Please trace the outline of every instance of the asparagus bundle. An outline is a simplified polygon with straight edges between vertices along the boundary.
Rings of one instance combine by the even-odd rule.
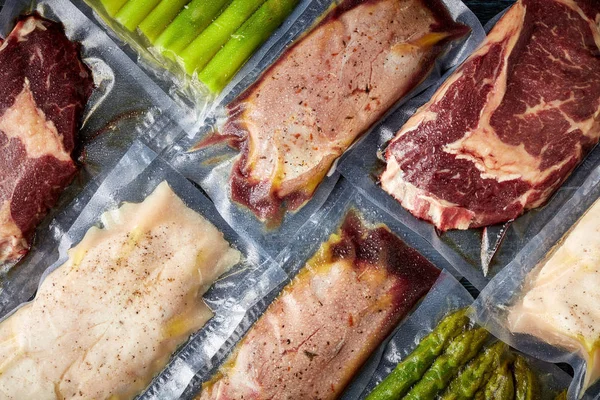
[[[510,400],[514,399],[515,391],[513,377],[509,368],[509,362],[504,362],[500,368],[494,373],[487,383],[484,389],[476,394],[475,399],[496,400]]]
[[[183,8],[187,4],[189,0],[162,0],[139,25],[140,31],[148,38],[151,43],[155,43],[156,40],[165,29],[175,18]]]
[[[444,389],[463,366],[478,354],[489,336],[488,332],[483,328],[477,328],[464,332],[453,340],[444,354],[437,358],[429,369],[423,376],[421,380],[415,384],[411,390],[403,399],[414,400],[431,399]]]
[[[160,49],[163,54],[169,58],[176,59],[185,48],[216,18],[227,4],[230,0],[192,0],[177,16],[170,25],[167,26],[154,43],[156,47]]]
[[[234,0],[215,21],[206,28],[181,54],[181,58],[186,72],[191,75],[195,70],[201,70],[230,38],[233,33],[264,3],[265,0]]]
[[[497,342],[482,352],[464,368],[454,380],[450,384],[444,393],[441,397],[442,400],[468,400],[472,398],[480,388],[484,387],[494,372],[500,367],[501,361],[508,347],[502,342]]]
[[[243,65],[282,23],[293,10],[299,0],[100,0],[109,15],[131,32],[138,28],[163,56],[180,63],[188,75],[198,74],[198,78],[214,93],[220,92]]]
[[[484,349],[484,344],[490,336],[484,328],[471,328],[466,308],[446,316],[431,333],[421,340],[413,352],[409,355],[367,396],[365,400],[421,400],[438,398],[442,400],[539,400],[541,395],[540,387],[536,376],[524,357],[512,353],[507,345],[499,340]],[[566,394],[562,393],[556,399],[560,399]]]
[[[159,0],[128,0],[116,14],[115,19],[128,30],[133,31],[158,4]]]
[[[528,366],[527,361],[520,355],[516,357],[513,367],[513,371],[515,380],[515,400],[535,400],[539,399],[539,390],[536,376]]]
[[[128,0],[100,0],[101,4],[103,5],[107,12],[111,17],[114,17],[127,1]]]
[[[260,45],[266,41],[269,37],[283,22],[287,16],[291,13],[299,0],[268,0],[233,34],[229,40],[199,74],[199,78],[212,92],[217,93],[223,89],[233,76],[237,72]]]
[[[391,374],[368,395],[367,400],[374,400],[395,398],[399,398],[407,393],[413,384],[421,379],[423,375],[433,362],[447,347],[451,340],[463,332],[469,323],[469,319],[466,315],[466,309],[462,309],[443,319],[435,329],[421,341],[415,350],[393,370]]]

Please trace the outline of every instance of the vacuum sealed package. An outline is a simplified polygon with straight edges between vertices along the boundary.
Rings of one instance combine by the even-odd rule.
[[[214,121],[193,137],[183,136],[168,152],[167,159],[187,177],[201,185],[230,224],[247,232],[261,242],[281,249],[286,244],[280,242],[294,233],[323,202],[339,177],[333,170],[337,159],[383,115],[439,78],[441,72],[462,59],[484,36],[474,15],[460,1],[377,1],[373,2],[344,1],[331,6],[318,2],[312,3],[281,40],[286,44],[295,39],[291,46],[274,46],[264,61],[264,67],[251,86],[214,114]]]
[[[148,72],[167,93],[198,122],[202,122],[215,106],[233,92],[239,92],[238,83],[253,70],[270,49],[303,13],[312,0],[215,0],[211,1],[195,0],[132,1],[114,0],[85,0],[105,27],[122,42],[130,46],[129,55]]]
[[[224,222],[208,199],[146,146],[137,140],[91,197],[81,199],[85,204],[75,221],[60,239],[60,258],[47,269],[35,297],[6,316],[0,323],[0,339],[2,345],[3,372],[0,377],[0,391],[15,399],[32,398],[70,397],[74,393],[83,398],[132,398],[147,388],[144,396],[164,399],[177,397],[177,385],[188,382],[193,373],[211,358],[235,329],[246,310],[285,279],[285,273],[256,246],[236,233]]]
[[[395,399],[432,398],[451,399],[461,398],[490,399],[496,398],[511,399],[529,398],[553,399],[567,388],[572,377],[554,365],[535,360],[514,351],[502,342],[498,341],[484,329],[473,323],[469,318],[472,297],[452,275],[443,272],[434,286],[411,316],[401,323],[389,340],[371,359],[361,374],[362,379],[357,379],[342,399]]]
[[[596,3],[522,0],[490,22],[488,37],[461,66],[449,72],[438,83],[407,103],[385,121],[340,162],[338,171],[393,215],[429,241],[472,283],[480,289],[532,239],[581,184],[598,163],[599,151],[592,151],[600,136],[596,121],[600,105],[599,30],[595,21],[600,11]]]
[[[0,29],[3,39],[0,55],[2,61],[0,69],[4,81],[0,122],[0,168],[4,171],[0,193],[0,264],[2,271],[0,289],[7,298],[25,286],[31,290],[21,301],[25,300],[32,294],[42,271],[30,269],[38,260],[35,249],[42,247],[50,251],[66,227],[52,218],[65,210],[65,206],[86,187],[96,185],[116,163],[136,137],[148,139],[162,134],[158,121],[165,117],[178,119],[178,107],[122,53],[115,44],[68,1],[38,1],[12,1],[4,5],[0,14]],[[28,258],[13,267],[28,254]]]
[[[547,225],[484,290],[476,303],[477,318],[496,335],[522,351],[543,360],[569,363],[575,369],[575,378],[569,390],[569,398],[579,398],[585,391],[596,399],[600,392],[597,335],[598,315],[596,305],[598,294],[598,232],[600,228],[599,204],[600,190],[600,168],[596,168],[585,182],[557,213]]]
[[[363,364],[436,282],[442,268],[451,266],[424,241],[378,209],[344,181],[340,181],[327,205],[308,220],[277,259],[289,276],[288,280],[256,306],[213,360],[197,374],[181,398],[278,398],[284,395],[296,398],[339,397],[359,374]]]

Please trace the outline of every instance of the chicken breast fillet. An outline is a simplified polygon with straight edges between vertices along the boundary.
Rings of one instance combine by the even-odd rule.
[[[70,250],[68,260],[43,281],[34,300],[19,309],[0,324],[0,398],[20,400],[107,399],[131,399],[149,384],[154,375],[164,367],[173,351],[212,317],[212,312],[202,301],[201,296],[217,277],[239,261],[241,253],[231,248],[220,232],[209,222],[185,205],[170,188],[165,181],[140,204],[125,204],[117,210],[107,212],[102,217],[103,228],[92,227],[79,244]]]
[[[600,199],[594,204],[539,266],[527,277],[524,289],[524,295],[509,310],[507,324],[512,332],[533,335],[545,342],[576,352],[587,362],[587,369],[583,384],[585,389],[600,379],[600,311],[597,306],[600,301]]]

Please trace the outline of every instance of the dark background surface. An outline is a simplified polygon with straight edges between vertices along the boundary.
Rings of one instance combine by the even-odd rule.
[[[462,0],[479,18],[483,25],[490,19],[504,9],[514,3],[514,0]]]

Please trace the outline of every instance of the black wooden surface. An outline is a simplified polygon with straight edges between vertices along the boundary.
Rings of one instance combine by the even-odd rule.
[[[497,14],[504,9],[514,3],[514,0],[463,0],[464,3],[473,11],[476,16],[480,19],[481,23],[485,25],[486,22]]]

